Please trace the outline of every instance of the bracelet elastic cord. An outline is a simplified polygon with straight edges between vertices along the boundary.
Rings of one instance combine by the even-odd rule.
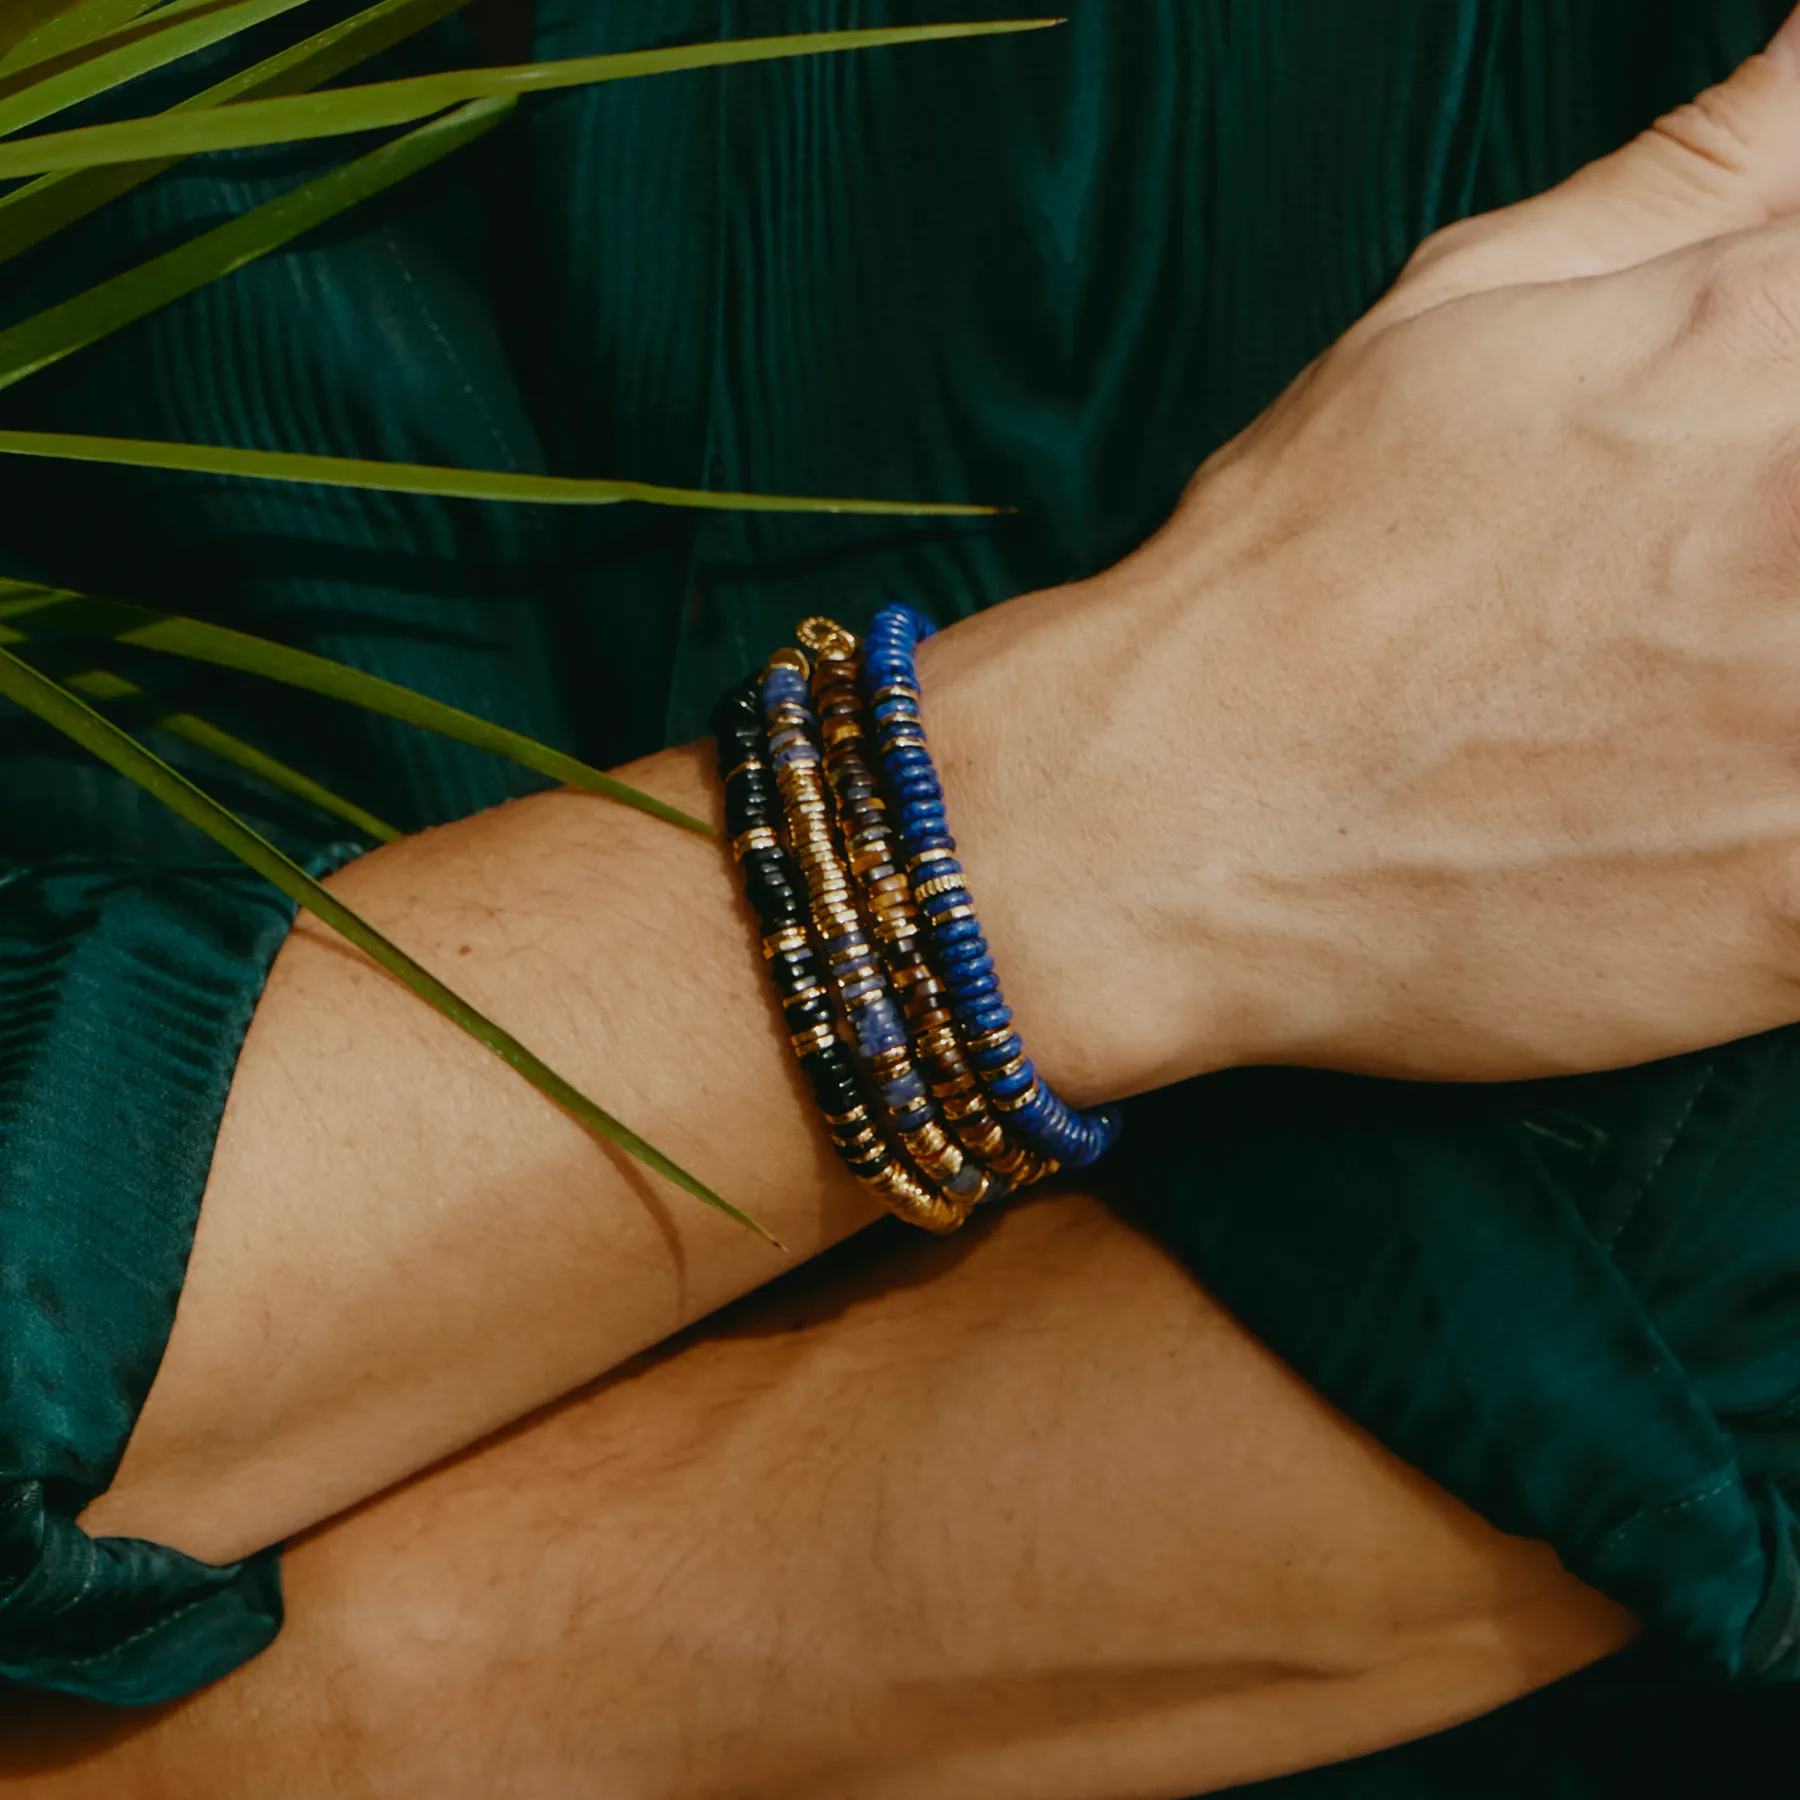
[[[1122,1121],[1116,1107],[1082,1112],[1070,1107],[1040,1076],[1012,1024],[948,827],[943,792],[926,743],[915,657],[916,644],[936,628],[910,606],[892,605],[875,615],[864,650],[864,676],[885,791],[894,817],[912,890],[929,933],[929,961],[948,990],[949,1007],[972,1065],[1010,1131],[1027,1149],[1070,1168],[1090,1165],[1114,1143]]]

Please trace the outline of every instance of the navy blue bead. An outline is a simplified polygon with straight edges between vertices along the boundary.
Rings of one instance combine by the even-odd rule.
[[[996,976],[990,972],[985,972],[973,977],[953,977],[946,981],[955,1003],[960,1006],[983,995],[996,994],[1000,991]]]
[[[936,627],[918,610],[898,603],[878,612],[865,637],[865,676],[870,690],[900,685],[909,691],[874,703],[871,712],[880,765],[906,863],[916,882],[937,874],[961,872],[958,866],[916,863],[923,852],[954,849],[941,791],[921,729],[915,728],[917,679],[913,650]],[[998,980],[976,919],[964,918],[930,924],[931,961],[948,991],[951,1011],[966,1038],[1011,1029],[1011,1014],[1000,995]],[[1118,1115],[1113,1108],[1078,1115],[1040,1081],[1028,1104],[1005,1115],[1014,1134],[1032,1149],[1078,1166],[1104,1151],[1118,1132]],[[1022,1054],[1014,1036],[970,1062],[980,1071],[998,1068]],[[1028,1067],[995,1080],[994,1091],[1009,1098],[1031,1090],[1034,1077]],[[966,892],[953,890],[923,905],[927,920],[970,903]]]

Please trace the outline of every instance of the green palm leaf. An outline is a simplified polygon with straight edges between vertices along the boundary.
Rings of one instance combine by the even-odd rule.
[[[111,33],[149,10],[156,0],[72,0],[13,0],[15,14],[19,16],[20,27],[10,41],[11,46],[0,58],[0,76],[42,62]],[[0,26],[0,37],[6,37],[5,28]]]
[[[316,87],[469,4],[471,0],[378,0],[376,4],[180,102],[172,112],[195,111],[264,95],[300,93]],[[181,158],[167,157],[141,161],[47,174],[0,197],[0,263],[7,261],[171,167]]]
[[[1052,18],[819,33],[719,42],[500,68],[442,73],[301,96],[250,101],[195,113],[169,114],[42,135],[0,148],[0,180],[88,166],[340,135],[411,123],[473,98],[508,96],[694,69],[905,44],[1034,30],[1061,22]]]
[[[193,745],[344,822],[363,835],[379,842],[397,842],[403,835],[398,829],[303,773],[201,717],[183,709],[152,705],[148,718],[149,724]],[[64,687],[98,700],[115,702],[145,699],[142,687],[107,670],[85,669],[62,677]]]
[[[167,8],[95,42],[49,60],[47,74],[43,63],[0,77],[0,136],[14,133],[38,121],[309,2],[305,0],[206,0],[196,7]]]
[[[0,333],[0,389],[11,385],[266,254],[455,151],[502,122],[517,101],[499,98],[475,101],[184,244]]]
[[[625,480],[547,476],[504,471],[472,470],[226,447],[0,429],[0,455],[17,455],[251,479],[276,480],[463,499],[587,506],[632,502],[728,511],[913,516],[990,516],[1010,509],[984,505],[768,495],[670,487]]]
[[[567,754],[431,698],[329,659],[221,626],[65,591],[0,580],[0,646],[17,645],[50,632],[97,638],[250,674],[354,705],[501,756],[565,785],[586,789],[706,837],[717,836],[709,824]]]
[[[581,1123],[629,1152],[685,1191],[782,1248],[764,1227],[720,1196],[602,1108],[333,895],[290,858],[95,709],[7,649],[0,647],[0,695],[40,718],[161,801],[317,917],[519,1073]]]

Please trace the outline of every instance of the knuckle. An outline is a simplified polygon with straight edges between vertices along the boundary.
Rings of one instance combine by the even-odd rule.
[[[1643,135],[1639,144],[1674,176],[1712,193],[1725,186],[1742,187],[1757,171],[1755,110],[1741,83],[1718,85],[1660,118]]]
[[[1493,239],[1496,230],[1492,215],[1480,215],[1451,222],[1433,231],[1416,246],[1403,266],[1401,280],[1408,280],[1441,270],[1445,264],[1478,252]]]

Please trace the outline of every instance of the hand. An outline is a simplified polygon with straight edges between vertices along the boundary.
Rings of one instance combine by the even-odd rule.
[[[1166,530],[1108,576],[958,626],[939,648],[954,778],[983,827],[966,858],[1004,970],[1032,966],[1021,1024],[1051,1075],[1083,1098],[1128,1093],[1225,1063],[1286,1061],[1426,1078],[1501,1079],[1629,1065],[1800,1019],[1800,218],[1800,19],[1729,82],[1549,195],[1445,231],[1420,248],[1391,294],[1198,476]]]

